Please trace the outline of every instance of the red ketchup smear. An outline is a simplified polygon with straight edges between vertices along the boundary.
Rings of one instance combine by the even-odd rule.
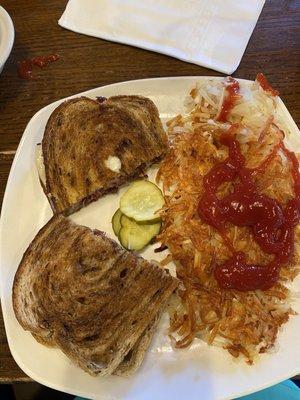
[[[263,73],[258,73],[256,77],[256,80],[262,88],[264,90],[270,94],[270,95],[274,96],[278,96],[279,94],[280,93],[276,90],[272,88],[272,87],[267,80]]]
[[[36,66],[42,68],[49,64],[50,63],[56,61],[60,58],[59,55],[55,54],[50,54],[52,55],[45,56],[41,56],[35,57],[31,59],[27,59],[20,61],[18,61],[17,66],[18,74],[20,78],[29,80],[33,79],[37,79],[36,78],[33,74],[33,67]]]
[[[214,166],[204,178],[203,183],[205,191],[198,205],[198,212],[201,219],[216,229],[220,234],[233,255],[224,263],[215,267],[214,275],[220,287],[224,289],[233,289],[244,291],[260,289],[265,290],[273,286],[278,281],[281,264],[291,261],[294,251],[294,229],[300,220],[300,184],[299,163],[294,153],[286,149],[282,141],[273,150],[257,168],[250,169],[245,166],[245,159],[241,152],[239,143],[235,138],[235,133],[237,126],[233,125],[230,129],[221,135],[220,143],[228,147],[229,154],[226,160]],[[255,182],[254,177],[265,169],[280,148],[289,161],[294,183],[295,198],[291,199],[284,207],[276,200],[258,192]],[[225,233],[225,226],[227,222],[237,226],[247,226],[251,228],[255,240],[263,251],[274,255],[273,261],[264,266],[260,265],[248,264],[244,253],[235,251]],[[217,195],[217,190],[223,182],[234,182],[234,189],[232,193],[220,199]]]
[[[228,121],[227,120],[228,114],[230,113],[236,102],[239,98],[240,97],[239,93],[240,87],[239,83],[235,79],[231,77],[227,77],[225,81],[225,94],[223,102],[221,108],[220,112],[217,118],[217,121],[224,122]]]

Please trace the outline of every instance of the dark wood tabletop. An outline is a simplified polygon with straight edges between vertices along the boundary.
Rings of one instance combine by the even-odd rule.
[[[217,72],[152,52],[95,38],[77,34],[59,27],[57,22],[66,5],[67,0],[2,0],[1,4],[11,15],[15,28],[15,43],[11,54],[0,77],[0,198],[1,204],[12,160],[25,127],[31,117],[41,108],[55,100],[93,88],[117,82],[150,77],[197,75],[222,75]],[[300,41],[299,33],[300,19],[300,0],[268,0],[265,5],[239,67],[234,76],[253,80],[258,72],[263,71],[273,86],[280,91],[281,97],[298,125],[300,118]],[[30,379],[18,368],[9,352],[2,319],[0,314],[0,382],[23,382]],[[29,81],[20,79],[17,74],[16,61],[37,56],[45,55],[58,52],[60,60],[38,71],[38,79]]]

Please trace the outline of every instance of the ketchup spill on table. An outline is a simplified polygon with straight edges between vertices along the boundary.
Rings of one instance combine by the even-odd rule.
[[[232,125],[230,129],[221,135],[220,143],[228,147],[229,154],[226,160],[214,166],[204,178],[203,183],[205,191],[198,204],[198,212],[203,221],[214,227],[224,239],[226,245],[233,254],[231,258],[221,265],[215,266],[214,275],[220,287],[226,289],[233,289],[244,291],[260,289],[265,290],[271,287],[278,281],[281,264],[290,261],[293,256],[294,248],[294,229],[300,220],[300,182],[299,163],[294,153],[287,150],[281,141],[257,168],[250,169],[245,166],[245,159],[241,152],[239,142],[235,139],[236,125]],[[255,176],[263,171],[277,153],[280,148],[289,162],[294,184],[295,197],[283,207],[278,201],[258,192],[254,179]],[[235,251],[225,233],[225,222],[229,222],[237,226],[249,226],[252,231],[254,238],[264,252],[275,255],[273,261],[264,266],[248,264],[244,253]],[[220,199],[217,196],[217,190],[223,182],[234,182],[234,192]]]
[[[33,67],[36,66],[42,68],[49,64],[50,63],[56,61],[60,58],[59,55],[55,54],[50,54],[52,55],[45,56],[41,56],[35,57],[31,59],[26,59],[18,62],[17,64],[18,74],[20,78],[29,80],[32,79],[36,79],[34,75],[33,74]]]
[[[258,73],[256,77],[256,81],[259,83],[263,90],[264,90],[270,94],[270,95],[274,96],[278,96],[279,94],[279,92],[277,90],[273,89],[271,85],[269,83],[263,73]]]
[[[236,102],[239,98],[240,97],[239,93],[240,87],[239,83],[235,79],[231,77],[227,77],[225,81],[224,80],[225,88],[225,94],[223,102],[221,108],[220,112],[217,118],[217,121],[223,122],[227,122],[227,117],[230,112],[235,105]]]

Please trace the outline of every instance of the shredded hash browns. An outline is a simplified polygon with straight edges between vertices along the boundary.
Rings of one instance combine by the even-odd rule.
[[[179,294],[179,301],[172,312],[170,329],[176,348],[188,347],[196,336],[210,344],[219,345],[227,349],[233,357],[244,356],[247,362],[251,364],[259,353],[263,353],[274,347],[279,328],[288,321],[290,315],[294,313],[289,304],[291,296],[286,284],[294,279],[298,272],[300,233],[299,226],[295,231],[295,256],[292,264],[282,266],[278,284],[267,291],[260,290],[244,292],[220,289],[212,273],[214,266],[223,262],[230,257],[229,251],[217,232],[199,218],[197,211],[198,202],[203,192],[202,181],[203,177],[215,164],[224,160],[228,154],[227,148],[219,143],[218,139],[222,131],[227,130],[231,123],[239,123],[237,138],[249,167],[257,167],[282,139],[282,133],[275,116],[276,100],[255,83],[248,93],[244,93],[232,111],[229,123],[220,123],[216,121],[224,91],[221,82],[215,83],[208,81],[198,85],[191,92],[187,105],[190,112],[186,115],[178,115],[167,123],[171,147],[158,172],[157,181],[162,183],[166,201],[162,214],[163,228],[158,240],[167,246],[176,265],[176,273],[182,284]],[[260,191],[284,204],[293,197],[293,184],[288,162],[279,151],[262,174],[257,175],[257,185]],[[248,258],[247,262],[265,265],[273,256],[263,252],[253,238],[249,227],[239,227],[227,224],[227,234],[237,251],[244,251]],[[232,182],[222,184],[219,195],[223,196],[232,190]]]

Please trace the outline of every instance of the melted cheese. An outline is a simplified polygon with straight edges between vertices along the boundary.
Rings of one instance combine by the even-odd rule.
[[[121,161],[118,157],[110,155],[105,162],[105,166],[109,169],[114,172],[119,173],[121,168]]]

